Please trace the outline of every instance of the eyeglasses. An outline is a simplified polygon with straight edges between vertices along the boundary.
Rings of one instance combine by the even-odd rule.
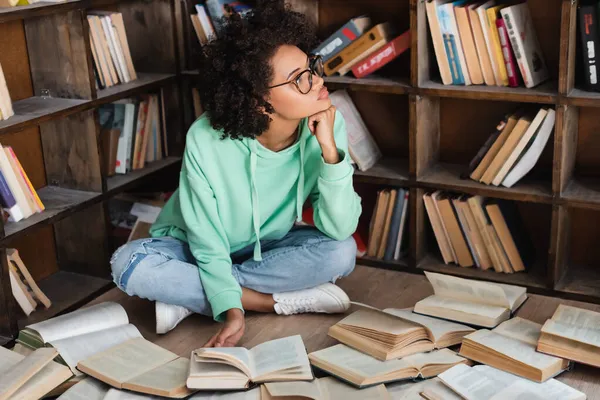
[[[293,83],[302,94],[308,94],[312,88],[313,80],[313,75],[318,75],[316,76],[322,77],[324,73],[324,67],[322,57],[319,55],[309,55],[309,65],[308,69],[302,71],[296,75],[296,77],[288,81],[272,86],[268,87],[269,89],[285,85],[291,83]]]

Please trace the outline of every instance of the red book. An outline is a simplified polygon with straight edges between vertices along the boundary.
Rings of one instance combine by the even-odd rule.
[[[355,240],[357,247],[357,257],[361,257],[365,255],[367,251],[367,247],[365,243],[362,239],[357,230],[352,236]],[[302,218],[302,224],[314,226],[313,210],[311,206],[310,208],[303,209]]]
[[[411,40],[410,31],[407,31],[394,39],[378,50],[370,54],[355,64],[352,70],[353,73],[356,78],[362,78],[376,71],[403,53],[411,47]]]
[[[496,22],[501,46],[504,60],[507,71],[509,86],[512,87],[518,87],[520,79],[519,78],[517,65],[515,59],[513,52],[511,43],[509,38],[507,29],[503,18],[498,18]]]

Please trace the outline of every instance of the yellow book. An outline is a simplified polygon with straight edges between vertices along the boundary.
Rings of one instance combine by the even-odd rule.
[[[491,7],[486,10],[487,14],[489,27],[489,31],[491,34],[491,39],[493,46],[493,52],[498,68],[502,86],[508,86],[508,77],[501,46],[497,26],[496,27],[497,14],[500,10],[506,6],[500,4],[499,6]]]
[[[20,162],[13,150],[13,149],[9,147],[11,155],[14,159],[30,191],[30,192],[34,199],[35,203],[38,207],[40,212],[45,210],[45,207],[38,195],[37,192],[31,183]]]

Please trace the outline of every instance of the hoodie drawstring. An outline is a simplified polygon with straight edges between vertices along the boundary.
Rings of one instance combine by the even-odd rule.
[[[254,140],[250,140],[250,158],[251,190],[252,214],[254,231],[256,239],[254,250],[254,261],[262,261],[262,257],[260,241],[260,219],[258,199],[258,193],[256,185],[256,173],[257,163],[256,144]]]
[[[296,204],[297,218],[296,220],[298,223],[302,221],[303,196],[304,182],[304,157],[305,145],[305,141],[301,136],[299,145],[300,149],[300,168],[299,175],[297,183],[297,189]]]

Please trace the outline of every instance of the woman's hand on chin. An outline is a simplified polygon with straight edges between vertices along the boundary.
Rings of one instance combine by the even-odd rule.
[[[321,147],[325,162],[329,164],[335,164],[339,162],[339,156],[334,137],[334,126],[336,108],[332,104],[328,109],[317,113],[308,118],[308,126],[311,132],[316,138]]]

